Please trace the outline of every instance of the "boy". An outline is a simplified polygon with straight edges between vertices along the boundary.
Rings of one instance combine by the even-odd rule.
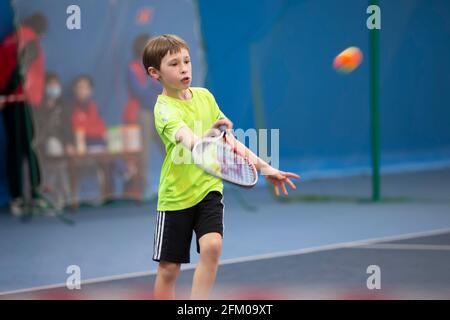
[[[196,234],[197,248],[200,258],[194,274],[191,295],[191,299],[204,299],[208,297],[216,276],[221,251],[223,231],[223,204],[222,199],[223,185],[221,180],[207,174],[192,163],[180,163],[174,160],[177,145],[181,143],[187,150],[192,150],[195,143],[201,136],[216,134],[221,124],[231,129],[233,125],[220,110],[213,96],[208,90],[201,88],[191,88],[192,71],[188,46],[185,41],[174,35],[164,35],[151,39],[143,52],[143,64],[148,74],[162,84],[163,88],[162,94],[158,96],[154,111],[156,129],[166,148],[166,155],[161,171],[157,210],[158,214],[154,242],[154,260],[159,262],[154,293],[155,299],[175,299],[175,282],[182,263],[189,263],[190,244],[193,230]],[[295,190],[295,185],[289,178],[300,178],[296,174],[280,171],[271,167],[255,155],[239,142],[234,140],[239,152],[246,153],[260,171],[266,174],[266,179],[273,184],[278,196],[280,186],[286,195],[286,182]]]

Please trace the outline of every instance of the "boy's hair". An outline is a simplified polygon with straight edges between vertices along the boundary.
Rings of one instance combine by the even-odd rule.
[[[153,67],[158,70],[160,69],[161,62],[163,58],[168,52],[172,54],[180,52],[182,48],[183,48],[189,51],[189,46],[184,40],[179,37],[175,35],[166,34],[154,38],[149,41],[146,46],[143,53],[142,60],[145,69],[148,74],[148,67]]]

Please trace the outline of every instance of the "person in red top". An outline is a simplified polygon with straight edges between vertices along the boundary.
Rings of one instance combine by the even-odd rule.
[[[41,105],[44,94],[45,75],[44,70],[44,56],[40,41],[41,37],[47,32],[47,18],[40,13],[36,13],[26,18],[15,31],[5,37],[0,44],[0,59],[1,63],[0,74],[0,96],[2,96],[0,103],[4,122],[7,146],[6,150],[8,181],[11,200],[10,208],[13,215],[22,215],[27,206],[25,198],[31,196],[31,207],[39,209],[48,207],[48,203],[39,192],[41,181],[38,159],[32,143],[34,136],[34,131],[31,107],[37,108]],[[29,174],[30,195],[24,189],[24,176],[23,165],[26,158]]]
[[[95,147],[106,147],[106,136],[107,132],[105,123],[98,111],[97,104],[92,100],[93,86],[92,79],[86,75],[81,75],[74,80],[73,89],[74,100],[72,118],[72,127],[75,134],[77,149],[82,153],[84,152],[82,144],[86,144],[87,149]]]
[[[2,68],[0,68],[0,87],[3,95],[15,96],[17,98],[11,98],[11,102],[25,101],[34,107],[39,107],[42,102],[44,94],[45,76],[45,66],[43,49],[40,44],[40,39],[47,31],[47,18],[38,12],[23,21],[19,28],[4,39],[1,44],[1,48]]]
[[[74,81],[72,86],[73,94],[73,108],[71,120],[72,124],[72,128],[75,135],[75,139],[76,149],[79,154],[101,152],[107,152],[107,129],[104,121],[100,115],[96,104],[92,98],[93,94],[93,81],[88,75],[80,75]],[[93,166],[88,166],[84,168],[90,174],[94,168],[98,179],[98,184],[101,191],[100,198],[100,202],[106,201],[108,197],[114,193],[113,189],[113,179],[112,175],[114,163],[93,163]]]

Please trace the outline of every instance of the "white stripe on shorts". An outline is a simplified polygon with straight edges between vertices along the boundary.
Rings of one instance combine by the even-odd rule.
[[[157,217],[155,225],[154,240],[153,255],[153,259],[156,259],[157,243],[157,239],[159,239],[159,229],[160,213],[161,212],[157,211]]]
[[[158,230],[157,234],[156,249],[154,253],[154,256],[156,260],[159,260],[161,256],[162,246],[164,232],[165,212],[166,211],[161,211],[163,212],[159,212]]]

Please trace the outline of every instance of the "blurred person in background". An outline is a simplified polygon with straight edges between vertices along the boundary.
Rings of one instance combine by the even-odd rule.
[[[133,54],[133,58],[128,64],[127,72],[128,94],[128,100],[123,115],[123,123],[126,125],[139,125],[141,130],[142,144],[142,148],[141,167],[137,168],[138,164],[131,160],[127,162],[128,181],[130,181],[133,174],[140,174],[140,187],[143,191],[145,188],[149,165],[150,146],[153,140],[164,154],[164,148],[157,137],[153,119],[153,109],[158,95],[162,92],[162,88],[159,82],[149,77],[146,77],[146,72],[142,64],[142,54],[146,45],[151,38],[150,34],[144,33],[137,36],[134,40],[132,48]],[[134,184],[129,184],[125,183],[125,191],[132,192],[129,188]]]
[[[89,75],[79,75],[73,82],[72,86],[73,100],[71,120],[73,132],[75,137],[75,147],[76,153],[80,155],[87,154],[91,154],[107,151],[107,127],[98,110],[97,105],[93,98],[93,90],[94,86],[93,81]],[[101,199],[102,203],[105,200],[104,197],[113,193],[112,170],[110,164],[103,163],[93,160],[93,162],[85,168],[89,171],[95,168],[100,189],[102,194]]]
[[[105,123],[98,111],[97,105],[93,99],[93,81],[88,75],[79,75],[74,81],[72,86],[73,98],[72,116],[71,118],[73,131],[75,135],[75,140],[78,153],[83,153],[89,150],[93,151],[98,150],[106,149],[106,137],[107,133]]]
[[[63,99],[62,92],[62,85],[59,76],[50,72],[46,74],[45,91],[45,96],[42,106],[35,113],[35,122],[37,125],[36,143],[39,155],[42,160],[43,190],[49,193],[49,198],[52,199],[57,210],[63,209],[70,199],[70,196],[67,159],[63,157],[73,155],[75,151],[74,144],[74,140],[70,123],[71,113],[69,107]]]
[[[33,146],[34,132],[31,107],[37,108],[41,105],[44,93],[44,72],[45,68],[44,53],[40,44],[40,40],[47,30],[47,18],[39,12],[26,18],[15,31],[5,37],[0,44],[0,59],[2,63],[0,70],[0,95],[4,97],[1,110],[3,116],[7,145],[6,150],[8,182],[11,199],[10,208],[12,214],[18,216],[22,215],[28,206],[27,198],[31,198],[31,208],[44,209],[48,207],[48,203],[42,196],[39,190],[41,179],[37,156]],[[26,162],[29,175],[25,178],[30,180],[25,181],[24,166]],[[25,186],[29,186],[30,190],[25,191]]]

